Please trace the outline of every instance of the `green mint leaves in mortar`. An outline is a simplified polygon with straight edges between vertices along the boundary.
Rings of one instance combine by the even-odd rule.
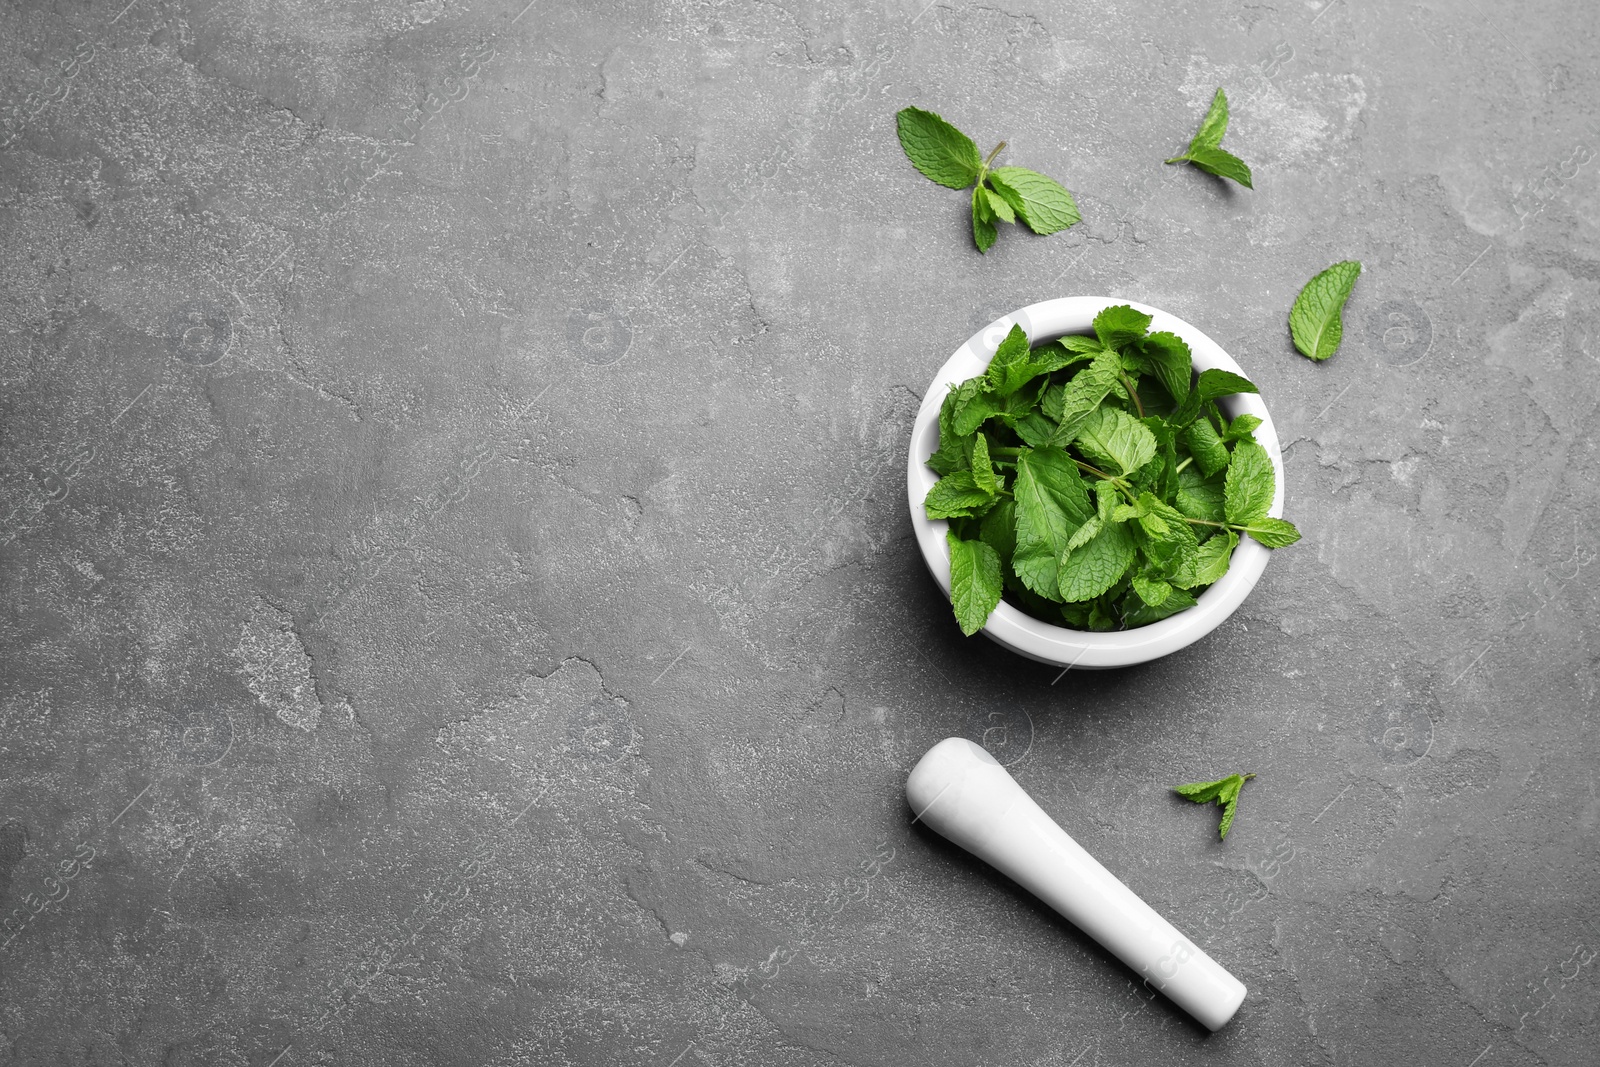
[[[1188,148],[1182,155],[1164,161],[1169,164],[1187,162],[1210,174],[1232,180],[1247,188],[1253,188],[1251,170],[1243,161],[1220,147],[1229,122],[1229,106],[1223,89],[1219,87],[1210,106]]]
[[[1184,340],[1169,332],[1149,332],[1151,317],[1125,304],[1103,309],[1093,322],[1094,336],[1068,336],[1033,347],[1020,326],[1012,326],[985,371],[951,388],[941,407],[939,446],[927,463],[941,477],[924,498],[928,518],[949,520],[952,608],[964,634],[978,633],[1002,597],[1038,619],[1077,630],[1107,631],[1148,625],[1195,605],[1201,592],[1224,574],[1242,535],[1273,549],[1292,544],[1301,536],[1292,523],[1267,515],[1276,494],[1275,468],[1252,434],[1261,421],[1248,413],[1229,418],[1216,403],[1221,396],[1258,391],[1246,377],[1213,368],[1196,375]]]
[[[1254,773],[1242,775],[1235,773],[1225,778],[1210,782],[1193,783],[1174,787],[1174,791],[1194,802],[1203,804],[1213,802],[1224,808],[1219,830],[1219,839],[1225,840],[1234,817],[1238,798],[1244,782],[1254,777]]]
[[[980,252],[986,252],[997,239],[999,222],[1022,223],[1039,235],[1054,233],[1080,221],[1077,206],[1070,192],[1051,178],[1023,167],[990,167],[994,159],[1005,146],[1003,140],[984,159],[972,139],[933,112],[907,106],[896,115],[899,140],[909,160],[927,179],[956,190],[972,189],[970,207],[974,240]]]
[[[1362,270],[1358,261],[1343,261],[1333,265],[1314,276],[1299,293],[1288,317],[1293,342],[1300,353],[1313,361],[1323,361],[1335,353],[1342,340],[1342,311]]]

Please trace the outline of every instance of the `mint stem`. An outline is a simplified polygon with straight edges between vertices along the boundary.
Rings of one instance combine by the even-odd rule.
[[[1120,375],[1123,383],[1135,405],[1137,413],[1139,418],[1143,419],[1145,416],[1141,401],[1132,381],[1125,372]]]

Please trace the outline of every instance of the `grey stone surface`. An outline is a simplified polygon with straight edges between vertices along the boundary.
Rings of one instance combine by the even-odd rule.
[[[1600,1061],[1595,606],[1600,297],[1600,17],[1589,3],[1095,5],[672,3],[65,0],[0,9],[0,357],[0,650],[0,1064],[1294,1064],[1584,1065]],[[974,328],[1023,303],[1073,293],[1125,295],[1172,311],[1217,337],[1260,383],[1288,445],[1289,513],[1304,530],[1229,624],[1191,649],[1141,669],[1064,677],[957,633],[911,542],[901,475],[910,416],[932,372]],[[1209,1038],[1079,933],[908,818],[900,788],[927,745],[960,732],[987,739],[1047,811],[1252,988],[1238,1019]],[[1008,230],[987,257],[971,249],[961,197],[916,175],[895,144],[893,111],[926,105],[1078,192],[1085,223],[1051,239]],[[1321,366],[1292,354],[1284,318],[1299,285],[1331,261],[1364,260],[1342,352]],[[1257,168],[1253,194],[1159,161],[1182,147],[1217,84],[1235,99],[1228,145]],[[1254,770],[1229,840],[1168,785]]]

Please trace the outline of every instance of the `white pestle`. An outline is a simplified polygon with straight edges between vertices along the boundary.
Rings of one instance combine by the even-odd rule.
[[[1062,830],[986,750],[964,738],[949,738],[933,746],[912,770],[906,785],[906,796],[916,818],[1016,881],[1084,931],[1213,1032],[1221,1028],[1234,1014],[1246,995],[1246,986],[1193,944]]]

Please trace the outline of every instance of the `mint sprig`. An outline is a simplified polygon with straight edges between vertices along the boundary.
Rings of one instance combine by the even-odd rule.
[[[1251,170],[1243,161],[1220,147],[1229,123],[1229,107],[1224,90],[1219,87],[1210,106],[1188,148],[1183,154],[1166,160],[1167,164],[1187,162],[1210,174],[1232,180],[1247,188],[1253,188]]]
[[[987,252],[998,237],[998,222],[1021,223],[1037,234],[1046,235],[1067,228],[1081,219],[1071,192],[1044,174],[1016,166],[992,167],[993,161],[1006,146],[1003,140],[984,159],[972,139],[932,111],[907,106],[896,114],[899,141],[910,162],[927,178],[950,189],[971,189],[970,210],[974,241],[980,252]]]
[[[1076,629],[1104,631],[1148,625],[1197,604],[1197,596],[1226,573],[1233,551],[1245,535],[1270,548],[1288,546],[1301,536],[1292,523],[1268,515],[1277,492],[1275,467],[1253,435],[1261,420],[1245,413],[1229,420],[1216,403],[1221,396],[1258,391],[1244,376],[1214,368],[1195,375],[1188,345],[1170,332],[1149,333],[1151,317],[1126,304],[1103,309],[1093,322],[1094,336],[1069,336],[1034,346],[1020,326],[1013,326],[984,371],[952,388],[941,406],[939,447],[927,462],[941,477],[924,499],[928,518],[949,520],[952,607],[964,634],[976,634],[1003,597],[1038,619]]]
[[[1292,306],[1289,318],[1292,339],[1298,351],[1313,361],[1327,360],[1337,350],[1342,340],[1342,311],[1362,270],[1358,261],[1341,261],[1320,272],[1305,285]]]
[[[1254,773],[1242,775],[1236,773],[1219,780],[1187,784],[1174,787],[1174,791],[1194,802],[1203,804],[1214,802],[1221,806],[1223,811],[1219,829],[1219,840],[1225,840],[1234,817],[1238,798],[1244,782],[1254,777]]]

